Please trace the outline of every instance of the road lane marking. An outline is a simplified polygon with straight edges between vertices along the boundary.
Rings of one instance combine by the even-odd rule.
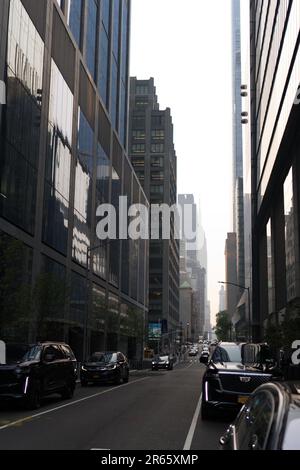
[[[25,417],[0,427],[0,431],[1,431],[10,427],[18,426],[26,421],[28,421],[42,416],[62,409],[67,407],[72,406],[77,404],[113,391],[118,390],[121,388],[149,379],[149,376],[144,378],[135,380],[130,382],[126,384],[123,384],[117,387],[111,388],[83,398],[59,406],[39,413],[33,414],[35,415]]]
[[[192,443],[196,427],[198,419],[200,414],[202,399],[202,394],[201,394],[195,411],[191,425],[185,442],[183,450],[190,450]]]

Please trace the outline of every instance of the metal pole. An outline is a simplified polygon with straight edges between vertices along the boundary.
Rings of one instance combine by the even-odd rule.
[[[88,326],[89,306],[89,268],[90,250],[91,249],[87,248],[87,252],[86,271],[86,307],[85,311],[86,311],[84,326],[85,331],[84,332],[83,356],[83,359],[86,360],[87,358],[87,354],[88,330]]]
[[[250,289],[248,286],[247,290],[248,294],[248,328],[249,342],[253,341],[252,340],[252,336],[251,319],[251,310],[250,293]]]

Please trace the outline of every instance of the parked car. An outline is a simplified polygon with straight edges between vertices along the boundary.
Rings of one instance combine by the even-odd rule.
[[[202,363],[207,364],[209,360],[209,351],[202,351],[200,355],[199,360]]]
[[[35,409],[40,406],[41,398],[47,395],[58,393],[66,400],[72,397],[76,386],[77,366],[77,362],[73,352],[68,344],[53,342],[46,342],[31,345],[21,344],[6,344],[6,364],[0,364],[0,400],[13,399],[19,399],[23,400],[28,408]]]
[[[261,386],[256,390],[241,411],[235,421],[220,440],[221,450],[300,450],[300,382],[294,383],[268,383]]]
[[[174,359],[172,355],[156,355],[152,362],[152,371],[162,369],[169,370],[173,370],[174,363]]]
[[[80,380],[82,386],[86,386],[90,383],[95,383],[112,382],[119,385],[122,382],[127,383],[129,380],[129,367],[128,360],[122,352],[95,352],[89,357],[87,361],[82,364],[80,372]]]
[[[198,355],[198,350],[196,349],[190,349],[188,354],[190,357],[194,357]]]
[[[268,346],[264,345],[260,345],[229,343],[221,343],[214,349],[203,378],[202,391],[202,407],[201,409],[202,419],[207,419],[228,412],[238,412],[248,399],[251,394],[258,386],[277,378],[281,377],[280,372],[277,368],[275,363],[270,359]],[[201,362],[205,363],[205,360],[200,358]]]

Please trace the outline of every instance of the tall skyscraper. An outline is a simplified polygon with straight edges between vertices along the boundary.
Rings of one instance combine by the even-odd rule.
[[[166,204],[170,207],[177,203],[177,161],[173,139],[173,127],[170,109],[160,110],[153,78],[146,80],[139,80],[131,77],[130,86],[130,116],[129,149],[132,164],[148,199],[151,204]],[[170,339],[179,326],[179,240],[174,238],[174,218],[171,216],[171,240],[150,240],[149,277],[149,325],[161,325],[164,339]]]
[[[267,2],[250,0],[250,9],[251,51],[250,55],[251,71],[251,106],[252,154],[247,163],[248,167],[252,169],[252,229],[253,249],[253,314],[252,323],[254,339],[261,340],[268,325],[279,326],[283,318],[291,319],[299,316],[300,286],[300,238],[299,234],[300,218],[299,206],[300,194],[299,124],[300,120],[299,90],[300,76],[299,62],[300,58],[299,34],[300,30],[300,3],[296,1],[292,2]]]
[[[194,195],[192,194],[180,194],[178,197],[178,204],[181,208],[183,216],[182,219],[183,228],[186,224],[190,224],[191,232],[193,232],[195,237],[191,240],[185,240],[185,246],[186,268],[191,277],[191,284],[195,292],[194,297],[194,307],[196,319],[195,334],[195,339],[204,333],[205,328],[210,322],[210,316],[207,309],[207,275],[206,266],[200,264],[201,259],[207,266],[207,252],[206,241],[204,231],[201,225],[200,212],[196,205]],[[189,207],[189,210],[184,210],[185,205]]]
[[[222,312],[226,310],[226,294],[224,286],[222,285],[220,290],[219,293],[219,312]]]
[[[241,87],[242,83],[241,76],[242,76],[241,59],[241,7],[240,0],[232,0],[232,42],[233,86],[233,232],[236,233],[236,273],[237,271],[236,283],[241,286],[245,286],[245,257],[244,212],[244,201],[243,172],[243,135],[241,119],[242,107]],[[237,316],[240,326],[245,322],[245,305],[239,309],[239,315]],[[240,289],[238,297],[242,297],[244,290]]]
[[[128,52],[130,21],[130,0],[71,0],[65,1],[43,0],[5,0],[0,2],[1,41],[0,46],[0,79],[5,82],[7,104],[1,107],[0,168],[0,337],[6,341],[62,340],[70,343],[80,361],[90,351],[106,349],[122,349],[131,359],[142,358],[143,350],[144,323],[148,305],[147,241],[133,242],[116,240],[101,242],[96,238],[96,208],[103,203],[112,203],[118,208],[119,195],[129,195],[134,201],[148,203],[126,154],[128,94]]]

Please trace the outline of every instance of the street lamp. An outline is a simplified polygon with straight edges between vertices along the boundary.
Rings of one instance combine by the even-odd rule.
[[[228,285],[234,286],[244,290],[245,291],[247,291],[248,295],[248,340],[250,343],[252,335],[251,332],[251,319],[250,300],[250,287],[248,287],[233,283],[230,282],[218,281],[219,284]]]

